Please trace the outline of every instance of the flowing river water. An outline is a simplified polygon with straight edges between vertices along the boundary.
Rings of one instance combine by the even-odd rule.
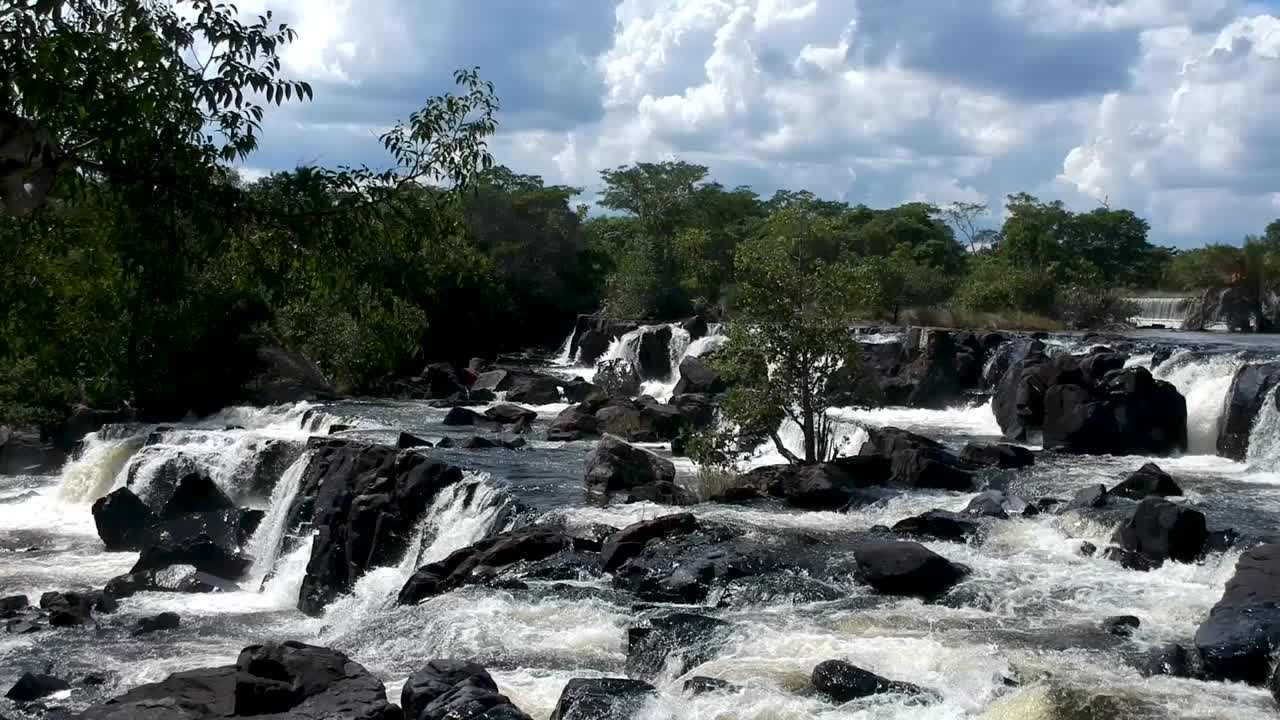
[[[148,428],[99,433],[57,477],[0,476],[0,595],[98,588],[133,565],[136,553],[105,553],[96,532],[89,505],[131,476],[142,494],[159,463],[178,454],[192,460],[238,501],[265,509],[266,518],[248,546],[257,561],[242,591],[201,595],[143,593],[125,601],[98,626],[0,637],[0,685],[6,686],[23,671],[48,669],[65,678],[101,673],[108,683],[95,689],[76,686],[61,702],[73,710],[179,670],[226,664],[248,643],[292,638],[343,650],[385,681],[393,698],[408,675],[437,657],[469,659],[489,667],[504,693],[534,718],[548,718],[565,683],[573,677],[623,676],[628,629],[639,611],[603,583],[575,594],[536,583],[520,592],[471,586],[411,607],[394,606],[395,595],[412,570],[524,518],[562,518],[573,524],[606,523],[617,527],[676,511],[647,503],[599,508],[582,503],[582,462],[593,444],[534,441],[526,450],[429,450],[467,470],[464,483],[440,494],[419,527],[419,540],[397,566],[372,571],[317,619],[294,609],[310,546],[284,543],[284,509],[297,487],[305,456],[282,470],[273,487],[254,487],[253,467],[271,442],[299,443],[337,422],[351,427],[342,435],[391,443],[402,429],[434,441],[455,431],[440,424],[445,412],[420,403],[372,401],[225,411],[201,422],[179,424],[140,453]],[[926,543],[932,550],[973,569],[959,601],[935,604],[877,595],[850,577],[837,601],[800,604],[783,601],[709,612],[733,623],[732,639],[715,657],[678,677],[668,670],[655,683],[662,692],[647,714],[694,720],[897,719],[1081,720],[1085,718],[1275,718],[1275,703],[1263,688],[1141,676],[1130,661],[1149,649],[1190,639],[1229,579],[1240,549],[1191,565],[1172,562],[1145,574],[1078,552],[1083,541],[1105,547],[1114,527],[1047,514],[997,523],[980,544]],[[1176,478],[1213,528],[1235,528],[1250,542],[1280,538],[1280,415],[1270,402],[1254,427],[1248,462],[1233,462],[1212,453],[1231,376],[1247,356],[1280,354],[1277,348],[1220,346],[1211,351],[1178,352],[1155,371],[1188,397],[1191,451],[1181,458],[1153,459]],[[904,494],[847,514],[797,511],[773,504],[694,506],[692,513],[765,533],[849,534],[934,509],[961,510],[973,495],[928,491]],[[933,437],[955,448],[970,440],[995,440],[1000,433],[988,404],[942,411],[897,408],[839,411],[845,452],[855,452],[865,438],[861,425],[893,425]],[[893,694],[836,706],[804,691],[813,666],[833,657],[938,691],[941,701],[922,705]],[[1009,483],[1030,497],[1068,497],[1085,484],[1111,485],[1152,458],[1041,456],[1034,467],[1014,473]],[[182,615],[181,629],[151,638],[137,639],[128,632],[138,617],[170,610]],[[743,686],[740,694],[686,695],[680,688],[690,675],[715,676]],[[1103,618],[1133,614],[1142,622],[1131,638],[1118,638],[1099,630]],[[544,427],[565,405],[536,407]],[[677,462],[687,482],[696,482],[690,462]],[[567,345],[558,373],[590,374],[568,367]],[[0,715],[24,717],[20,711],[0,703]],[[609,352],[623,358],[629,349],[621,342]],[[763,449],[754,462],[777,461]],[[671,388],[647,387],[656,396]]]

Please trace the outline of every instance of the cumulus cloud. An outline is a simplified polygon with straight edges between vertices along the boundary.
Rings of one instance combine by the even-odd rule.
[[[1280,21],[1261,6],[1235,0],[615,0],[436,0],[256,0],[275,8],[302,36],[285,58],[289,72],[316,84],[317,102],[274,112],[255,168],[286,168],[298,163],[379,163],[376,132],[448,87],[453,68],[476,65],[498,85],[504,109],[494,148],[501,162],[594,192],[600,168],[676,156],[705,164],[726,185],[749,184],[766,194],[779,187],[806,188],[831,197],[882,206],[907,201],[986,201],[998,207],[1006,193],[1026,190],[1085,208],[1102,200],[1136,209],[1151,219],[1158,241],[1181,244],[1237,239],[1279,214],[1280,142],[1269,113],[1280,93]]]

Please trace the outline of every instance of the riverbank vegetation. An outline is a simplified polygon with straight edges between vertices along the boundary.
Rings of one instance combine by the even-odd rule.
[[[0,17],[0,173],[0,423],[55,424],[70,405],[132,406],[157,419],[212,410],[236,398],[270,346],[307,358],[342,392],[378,394],[394,378],[415,374],[427,363],[555,344],[577,314],[598,309],[627,320],[659,320],[701,313],[723,318],[759,312],[747,275],[761,247],[803,249],[805,270],[841,281],[841,322],[900,322],[942,316],[1039,327],[1108,325],[1134,314],[1123,298],[1133,288],[1185,289],[1244,282],[1261,294],[1280,278],[1280,224],[1245,245],[1179,252],[1152,245],[1147,222],[1129,210],[1101,207],[1081,212],[1025,194],[1010,195],[999,220],[986,205],[910,203],[879,209],[785,189],[766,195],[716,182],[708,167],[676,160],[606,168],[592,193],[497,165],[486,144],[500,118],[498,91],[473,71],[382,137],[388,156],[374,168],[299,168],[248,181],[235,168],[251,160],[271,106],[312,99],[311,85],[280,76],[279,52],[295,35],[267,14],[246,24],[229,7],[199,0],[180,16],[170,3],[74,2],[20,4]]]

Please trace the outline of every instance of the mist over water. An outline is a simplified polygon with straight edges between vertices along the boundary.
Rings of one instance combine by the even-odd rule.
[[[934,551],[973,569],[960,602],[937,604],[877,595],[852,577],[838,578],[839,600],[799,604],[783,599],[736,608],[683,608],[715,615],[733,624],[728,644],[714,657],[678,675],[669,667],[659,676],[651,716],[697,720],[886,719],[1075,720],[1061,710],[1064,697],[1114,696],[1136,717],[1272,719],[1275,706],[1265,690],[1237,685],[1142,678],[1128,659],[1167,642],[1186,642],[1220,596],[1240,551],[1214,555],[1198,565],[1170,563],[1150,573],[1137,573],[1079,551],[1082,541],[1106,546],[1115,527],[1065,514],[996,522],[979,544],[925,542]],[[245,549],[256,561],[240,591],[205,595],[139,594],[103,620],[105,629],[0,637],[0,666],[16,668],[47,662],[63,677],[108,672],[108,695],[181,669],[226,664],[246,645],[273,637],[338,647],[395,688],[427,661],[443,657],[470,659],[490,667],[502,691],[537,720],[547,719],[565,683],[573,677],[624,676],[628,630],[644,612],[600,583],[581,583],[578,595],[539,581],[520,591],[471,586],[410,607],[394,606],[396,593],[416,568],[515,524],[623,525],[683,510],[763,538],[796,533],[834,541],[932,509],[961,510],[974,494],[922,491],[890,496],[848,513],[799,511],[771,503],[674,508],[645,503],[594,508],[581,502],[582,461],[591,443],[535,443],[525,452],[426,450],[467,470],[462,481],[438,493],[399,563],[369,572],[317,619],[295,610],[313,539],[285,526],[310,457],[301,453],[255,502],[266,515]],[[440,425],[443,411],[418,403],[347,402],[330,405],[228,410],[211,419],[177,425],[143,446],[153,429],[143,428],[126,438],[92,436],[59,478],[0,477],[0,594],[97,588],[132,565],[137,553],[104,553],[88,508],[94,499],[132,480],[139,489],[159,480],[164,462],[187,457],[228,492],[247,499],[254,461],[268,441],[300,442],[340,421],[353,437],[391,443],[401,428],[432,440],[458,432]],[[1235,349],[1178,353],[1155,371],[1187,396],[1192,448],[1181,458],[1040,456],[1035,467],[1001,475],[1010,488],[1029,496],[1068,498],[1085,484],[1113,484],[1149,460],[1173,474],[1213,528],[1235,527],[1255,538],[1280,537],[1280,413],[1269,398],[1253,429],[1247,463],[1232,462],[1214,453],[1231,377],[1244,360]],[[995,441],[1000,431],[988,403],[942,410],[837,408],[831,412],[841,454],[858,453],[870,427],[891,425],[925,434],[956,449],[969,440]],[[938,691],[941,701],[922,705],[892,694],[836,706],[805,690],[814,664],[836,658]],[[124,631],[137,617],[167,610],[181,613],[184,625],[159,642],[141,644]],[[681,688],[691,675],[708,675],[740,684],[742,693],[689,696]],[[1099,630],[1103,617],[1136,614],[1142,625],[1129,640]],[[692,342],[686,337],[672,349],[672,361],[714,349],[718,335]],[[782,461],[768,442],[750,459],[750,466]],[[798,428],[784,425],[778,434],[793,452],[801,448]],[[623,337],[608,354],[628,358],[635,348]],[[534,435],[552,418],[561,406],[541,408]],[[692,465],[682,460],[682,481],[697,482]]]

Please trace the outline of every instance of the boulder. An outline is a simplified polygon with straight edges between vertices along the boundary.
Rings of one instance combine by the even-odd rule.
[[[405,681],[401,694],[401,708],[407,720],[528,720],[529,716],[514,706],[508,698],[498,692],[497,686],[489,673],[482,667],[473,663],[455,660],[440,659],[432,661]]]
[[[38,430],[17,428],[0,425],[0,475],[49,475],[56,474],[67,460],[66,452],[44,442]]]
[[[465,407],[456,406],[449,409],[442,421],[442,425],[453,427],[464,427],[480,425],[485,426],[489,425],[488,419],[483,415]]]
[[[480,391],[497,392],[509,389],[511,382],[509,374],[506,370],[497,369],[478,374],[476,379],[470,388],[471,394]]]
[[[485,411],[483,416],[501,425],[530,424],[536,420],[537,412],[517,405],[507,403],[495,406]]]
[[[687,506],[697,504],[698,498],[696,494],[685,488],[673,482],[665,481],[657,481],[652,483],[635,487],[628,492],[625,499],[625,503],[649,502],[661,505],[674,506]]]
[[[639,680],[606,678],[574,678],[567,683],[549,720],[634,720],[639,717],[646,704],[657,697],[657,690],[652,685]]]
[[[312,440],[312,457],[290,509],[288,525],[291,531],[306,524],[312,529],[314,539],[297,606],[305,613],[317,616],[330,601],[351,590],[355,582],[370,568],[396,565],[400,561],[420,519],[440,491],[462,479],[462,470],[413,451],[398,451],[392,447],[339,440]]]
[[[538,526],[533,526],[496,535],[454,552],[444,559],[418,568],[400,590],[397,602],[402,605],[410,605],[466,585],[494,578],[510,567],[517,568],[544,560],[573,549],[582,542],[556,529]]]
[[[100,592],[59,592],[53,591],[42,594],[39,604],[40,608],[48,613],[49,624],[53,627],[67,627],[83,625],[91,621],[93,612],[109,613],[116,611],[117,605],[113,597]]]
[[[244,400],[259,406],[333,399],[338,395],[334,385],[312,360],[299,351],[286,349],[276,344],[267,343],[256,348],[258,374],[247,382],[242,389]],[[121,420],[111,420],[107,422],[121,422]]]
[[[595,413],[600,432],[617,436],[632,442],[646,442],[669,441],[679,437],[685,425],[685,419],[678,408],[668,405],[661,405],[648,398],[642,398],[640,402],[623,399],[614,399]]]
[[[710,332],[710,327],[706,318],[700,314],[680,321],[677,324],[689,334],[691,342],[707,336]]]
[[[1108,491],[1104,485],[1099,484],[1087,486],[1078,490],[1070,501],[1063,507],[1063,512],[1075,510],[1084,510],[1104,507],[1108,501]]]
[[[1236,372],[1227,396],[1227,402],[1217,441],[1218,455],[1239,461],[1246,459],[1251,432],[1266,400],[1276,386],[1280,384],[1280,362],[1244,365]]]
[[[139,592],[158,592],[199,594],[219,592],[235,592],[241,590],[234,582],[203,572],[190,565],[173,565],[151,570],[138,571],[115,577],[106,584],[104,592],[114,598],[123,599],[134,595]]]
[[[507,392],[506,399],[514,403],[519,403],[537,406],[557,403],[561,401],[560,392],[561,381],[552,376],[534,373],[522,373],[515,376]]]
[[[151,529],[159,520],[146,504],[127,488],[121,488],[95,501],[92,507],[92,512],[98,533],[108,551],[134,551],[139,550],[151,540]]]
[[[859,454],[863,456],[878,455],[887,458],[891,458],[897,453],[901,451],[923,449],[946,450],[941,444],[927,437],[894,427],[888,426],[877,428],[867,428],[868,439],[861,448]]]
[[[552,422],[548,430],[547,439],[554,441],[575,441],[597,434],[598,423],[592,407],[589,403],[583,403],[565,408]]]
[[[605,360],[597,364],[593,383],[601,388],[610,397],[632,397],[640,394],[641,384],[641,379],[636,367],[628,360],[624,359]]]
[[[1159,498],[1147,498],[1140,502],[1129,520],[1116,531],[1113,541],[1123,549],[1141,554],[1158,565],[1167,559],[1188,563],[1195,562],[1203,553],[1208,535],[1203,514],[1195,510],[1177,505]]]
[[[426,391],[425,399],[447,399],[457,397],[465,397],[467,393],[467,388],[456,368],[449,363],[440,362],[429,365],[424,369],[421,377]]]
[[[172,494],[162,508],[161,517],[166,520],[189,514],[221,511],[235,509],[235,505],[212,479],[201,473],[190,473],[180,478]]]
[[[242,577],[252,564],[252,559],[240,553],[236,547],[218,543],[205,534],[177,543],[152,545],[143,550],[131,569],[129,574],[158,570],[177,565],[189,565],[204,573],[231,580],[236,580]]]
[[[710,396],[703,394],[691,394],[687,393],[674,395],[668,402],[668,406],[675,409],[683,420],[683,426],[691,428],[703,428],[711,426],[715,419],[716,407],[715,403]]]
[[[1147,463],[1140,468],[1111,490],[1110,494],[1135,500],[1140,500],[1150,497],[1159,497],[1180,496],[1184,494],[1173,478],[1153,463]]]
[[[612,494],[661,481],[674,482],[676,470],[671,462],[648,451],[631,445],[616,436],[605,434],[588,455],[584,467],[584,487],[589,501],[606,504]]]
[[[432,447],[432,443],[407,432],[400,432],[397,439],[396,448],[401,450],[415,448],[428,448]]]
[[[907,370],[907,379],[913,386],[906,403],[912,407],[936,409],[944,409],[954,406],[962,400],[964,391],[972,387],[962,384],[957,362],[958,348],[950,331],[938,329],[920,329],[918,334],[917,355]]]
[[[892,486],[921,489],[934,489],[958,491],[971,491],[975,486],[975,475],[956,456],[945,450],[928,448],[913,449],[895,452],[892,457],[892,475],[889,482]]]
[[[728,388],[718,371],[709,366],[702,358],[690,356],[681,360],[679,367],[680,378],[672,394],[679,395],[690,393],[714,395],[725,392]]]
[[[600,386],[586,381],[581,378],[574,378],[563,386],[564,397],[566,402],[573,403],[581,403],[586,402],[592,398],[606,394],[606,391]]]
[[[600,552],[600,558],[603,570],[613,572],[629,560],[639,555],[649,541],[660,538],[691,533],[698,529],[699,525],[694,515],[687,513],[680,513],[637,522],[613,533],[606,538]]]
[[[1227,583],[1223,595],[1196,632],[1194,645],[1204,661],[1206,673],[1214,679],[1261,684],[1271,675],[1271,658],[1273,649],[1280,646],[1280,544],[1266,544],[1244,551],[1237,562],[1234,575]]]
[[[0,598],[0,617],[8,618],[21,611],[26,610],[29,606],[29,598],[25,595],[13,595]]]
[[[1006,519],[1017,516],[1028,517],[1040,514],[1040,509],[1035,505],[1016,495],[1009,494],[998,490],[988,490],[975,496],[962,512],[973,517],[987,517],[999,519]]]
[[[983,337],[984,352],[991,358],[983,372],[982,388],[995,388],[1007,374],[1010,368],[1029,359],[1045,359],[1047,348],[1040,340],[1029,338],[1020,338],[1005,342],[1004,337],[996,333],[991,333]]]
[[[589,366],[605,353],[612,341],[637,329],[638,325],[631,322],[610,321],[603,313],[592,315],[579,315],[570,344],[570,357],[574,358],[581,364]]]
[[[149,634],[164,630],[171,630],[178,629],[180,625],[180,617],[177,613],[169,612],[163,612],[154,616],[147,616],[139,619],[136,624],[134,635],[140,635]]]
[[[960,457],[966,463],[1005,469],[1018,469],[1033,466],[1035,461],[1034,453],[1029,449],[1017,445],[970,442],[962,450]]]
[[[779,471],[767,489],[771,496],[785,499],[789,505],[810,510],[839,510],[848,505],[858,489],[867,487],[866,480],[853,473],[836,463],[824,463],[812,465],[798,465],[778,466]]]
[[[855,555],[859,577],[882,594],[912,596],[931,599],[946,593],[968,573],[966,569],[949,561],[915,542],[873,541],[863,543],[856,548]]]
[[[841,660],[828,660],[816,666],[811,673],[811,682],[817,691],[832,701],[843,704],[854,700],[879,694],[895,694],[913,696],[928,694],[924,689],[910,683],[889,680],[885,678]]]
[[[936,510],[932,510],[917,516],[905,519],[895,524],[892,529],[896,533],[916,537],[929,538],[947,541],[964,541],[979,534],[983,526],[974,515]]]
[[[783,567],[782,553],[776,543],[745,537],[740,530],[725,526],[700,524],[696,531],[679,534],[672,534],[653,539],[639,548],[637,553],[613,571],[613,587],[633,594],[645,601],[659,603],[703,604],[710,599],[714,590],[725,587],[736,580],[756,577]]]
[[[1124,637],[1128,637],[1132,635],[1133,630],[1139,628],[1141,624],[1140,619],[1135,616],[1126,615],[1124,616],[1115,616],[1106,618],[1102,623],[1102,629],[1109,634]]]
[[[398,708],[387,702],[383,683],[341,652],[295,642],[251,646],[242,651],[235,665],[178,672],[160,682],[138,686],[122,695],[87,709],[81,717],[85,720],[211,720],[230,717],[256,717],[265,720],[396,720],[403,717]]]
[[[1047,390],[1044,396],[1044,412],[1043,439],[1045,449],[1086,454],[1110,454],[1119,449],[1120,428],[1108,403],[1096,399],[1090,391],[1078,385],[1055,385]]]
[[[1102,558],[1118,564],[1125,569],[1142,572],[1148,572],[1159,566],[1160,564],[1137,552],[1117,547],[1107,547],[1102,554]]]
[[[29,703],[62,691],[70,690],[71,686],[65,680],[51,675],[28,673],[23,674],[7,692],[5,697],[16,703]]]
[[[677,677],[713,658],[725,644],[732,627],[729,623],[712,617],[690,613],[675,613],[652,619],[647,626],[629,628],[626,670],[628,677],[645,680],[653,680],[668,666]]]
[[[642,327],[636,351],[638,371],[643,379],[667,379],[673,374],[671,353],[672,329],[669,325]]]

